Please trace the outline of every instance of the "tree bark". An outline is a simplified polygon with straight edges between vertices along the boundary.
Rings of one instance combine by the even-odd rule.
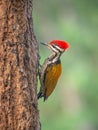
[[[40,130],[39,119],[39,115],[37,107],[37,78],[38,58],[38,49],[36,39],[33,32],[32,13],[32,0],[0,0],[0,130]]]

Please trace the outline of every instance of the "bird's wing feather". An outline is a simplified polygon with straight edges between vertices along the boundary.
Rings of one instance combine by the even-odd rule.
[[[46,73],[44,79],[44,84],[45,92],[44,96],[45,94],[44,98],[46,99],[53,91],[57,83],[58,79],[59,78],[61,74],[61,68],[62,70],[61,65],[62,64],[56,64],[56,63],[52,65],[48,67],[47,66],[45,73]]]

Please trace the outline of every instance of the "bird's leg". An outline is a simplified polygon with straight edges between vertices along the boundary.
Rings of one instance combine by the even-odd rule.
[[[41,68],[42,66],[39,62],[38,65],[37,76],[39,76],[40,78]]]

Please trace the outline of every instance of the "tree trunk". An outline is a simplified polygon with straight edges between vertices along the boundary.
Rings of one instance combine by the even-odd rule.
[[[37,78],[38,58],[38,52],[37,43],[33,32],[32,15],[32,0],[0,0],[0,130],[40,130],[38,110],[37,107]]]

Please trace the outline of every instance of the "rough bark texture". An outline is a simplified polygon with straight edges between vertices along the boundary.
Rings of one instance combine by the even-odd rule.
[[[32,16],[32,0],[0,0],[0,130],[38,130],[40,129],[38,112],[37,105],[37,94],[36,96],[37,90],[37,78],[38,56],[38,52],[36,39],[35,39],[33,31]]]

